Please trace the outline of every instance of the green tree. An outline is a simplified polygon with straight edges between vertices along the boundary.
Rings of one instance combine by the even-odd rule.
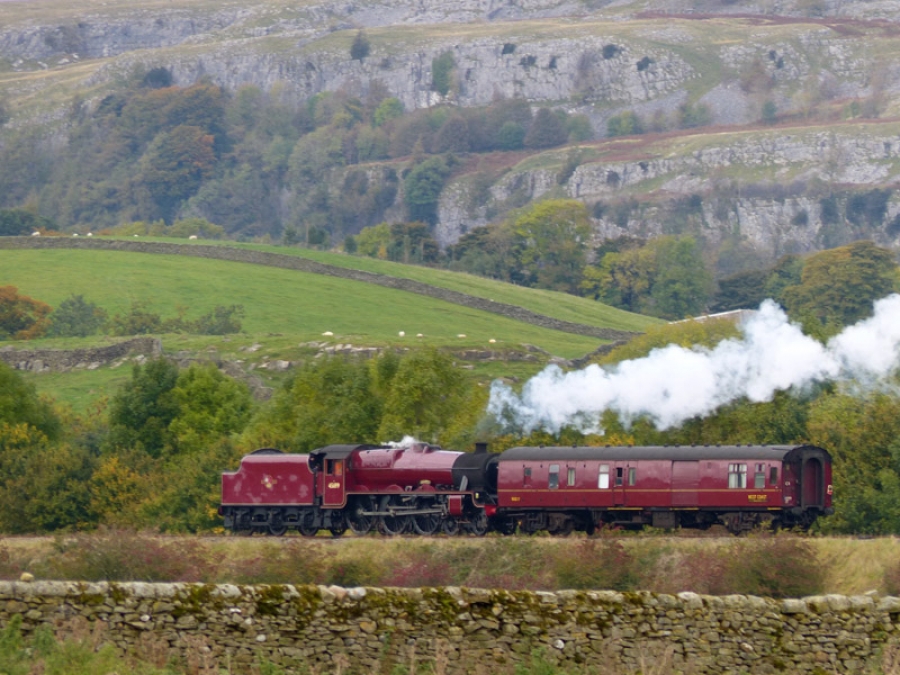
[[[98,333],[107,322],[107,314],[105,310],[94,303],[86,301],[82,295],[72,295],[64,300],[50,315],[51,322],[48,334],[55,337],[84,337]]]
[[[381,415],[382,399],[373,388],[372,368],[377,367],[378,358],[374,364],[361,360],[349,360],[336,357],[314,361],[297,370],[283,388],[276,393],[272,406],[256,420],[248,434],[257,444],[286,448],[299,452],[306,452],[330,443],[370,442],[375,439]]]
[[[161,315],[151,311],[148,304],[142,301],[133,301],[128,312],[114,315],[109,320],[109,331],[112,335],[121,336],[143,335],[162,332],[163,326]]]
[[[436,222],[438,201],[446,180],[450,174],[450,169],[444,159],[440,157],[431,157],[417,165],[411,170],[404,180],[404,199],[410,220],[425,222],[432,225]]]
[[[384,126],[387,123],[402,116],[404,111],[402,102],[395,97],[390,97],[383,100],[378,106],[375,111],[373,120],[376,127]]]
[[[517,236],[524,244],[519,257],[521,268],[531,276],[538,287],[575,293],[578,289],[586,259],[587,245],[590,235],[590,222],[585,204],[575,200],[560,199],[537,202],[514,220],[513,228]]]
[[[357,250],[359,254],[383,259],[387,259],[387,249],[390,244],[392,236],[390,224],[385,222],[377,225],[364,228],[356,238]]]
[[[362,60],[369,55],[370,49],[370,42],[364,31],[360,30],[356,34],[350,48],[351,60]]]
[[[192,366],[178,375],[175,385],[170,394],[177,411],[168,428],[172,450],[175,454],[196,453],[222,439],[241,432],[249,422],[253,407],[252,395],[246,384],[224,375],[212,364]]]
[[[896,266],[891,252],[868,241],[859,241],[846,246],[820,252],[809,257],[804,264],[800,284],[785,288],[783,295],[784,303],[792,317],[797,318],[807,313],[824,322],[831,320],[841,325],[848,325],[871,315],[873,302],[891,293],[896,288]]]
[[[32,428],[50,440],[55,440],[60,436],[62,429],[61,423],[50,404],[39,397],[34,386],[24,381],[18,373],[4,362],[0,361],[0,425],[11,427],[22,425]]]
[[[524,138],[524,146],[528,148],[545,148],[558,146],[566,142],[568,138],[568,134],[563,123],[558,115],[548,108],[540,108],[536,114]]]
[[[627,111],[610,117],[607,122],[607,135],[611,137],[632,135],[644,133],[643,125],[639,117],[632,111]]]
[[[166,359],[162,358],[149,361],[143,365],[134,365],[131,378],[111,397],[109,409],[110,441],[115,449],[140,448],[152,457],[161,457],[170,439],[169,426],[179,413],[179,406],[173,392],[178,379],[178,366]]]
[[[12,208],[10,209],[0,209],[0,236],[17,236],[30,235],[35,231],[46,231],[56,229],[54,223],[49,219],[38,215],[29,210],[18,208]]]
[[[48,316],[52,310],[50,306],[38,300],[19,294],[17,288],[13,286],[0,286],[0,340],[12,339],[17,340],[29,340],[39,337],[45,333],[51,323]]]
[[[429,442],[438,442],[459,413],[465,409],[471,386],[462,373],[454,364],[451,357],[434,349],[427,349],[414,352],[403,358],[390,382],[390,387],[384,402],[384,413],[376,437],[386,440],[399,440],[408,435]]]
[[[432,59],[432,89],[443,96],[447,96],[453,85],[455,66],[455,60],[452,52],[447,51]]]
[[[651,293],[658,316],[671,319],[677,319],[698,314],[705,310],[711,295],[712,279],[703,259],[700,247],[692,237],[663,237],[652,242],[656,255],[656,276]]]

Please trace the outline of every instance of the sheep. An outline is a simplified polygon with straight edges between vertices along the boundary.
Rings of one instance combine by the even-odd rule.
[[[198,236],[196,235],[191,235],[187,238],[189,238],[189,240],[197,240],[198,238]]]
[[[456,336],[461,339],[467,337],[466,334],[463,334],[461,333]]]
[[[31,236],[41,236],[41,234],[39,231],[35,231],[31,233]]]
[[[330,337],[334,335],[334,333],[330,331],[327,331],[322,333],[323,336]]]
[[[405,331],[399,331],[398,335],[401,337],[404,337],[405,335]]]

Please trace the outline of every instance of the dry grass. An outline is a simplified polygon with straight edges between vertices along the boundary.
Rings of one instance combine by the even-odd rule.
[[[209,560],[219,561],[219,575],[241,567],[241,562],[260,558],[282,547],[300,548],[309,547],[312,554],[322,559],[314,570],[339,583],[345,577],[348,587],[380,574],[400,560],[425,558],[468,561],[474,567],[468,577],[459,581],[476,585],[480,577],[478,560],[483,557],[490,564],[516,565],[521,561],[522,568],[550,569],[558,557],[565,557],[567,550],[574,556],[583,541],[583,535],[563,539],[548,537],[518,537],[512,542],[492,537],[482,540],[470,538],[386,538],[375,535],[356,537],[348,535],[338,541],[324,535],[308,540],[295,536],[277,538],[216,536],[196,537],[184,536],[207,551]],[[852,595],[873,591],[884,592],[884,572],[900,558],[900,537],[861,539],[846,537],[808,538],[825,568],[825,592]],[[657,569],[647,569],[647,578],[668,574],[674,578],[678,570],[666,570],[696,551],[712,551],[751,540],[728,537],[697,537],[627,536],[619,539],[634,560],[652,560]],[[7,566],[10,571],[34,569],[55,553],[54,537],[1,537],[0,551],[12,563]],[[494,558],[500,549],[506,550],[502,559]],[[166,541],[181,538],[161,535]],[[665,590],[674,593],[681,589],[672,587]],[[518,581],[536,578],[523,575]]]

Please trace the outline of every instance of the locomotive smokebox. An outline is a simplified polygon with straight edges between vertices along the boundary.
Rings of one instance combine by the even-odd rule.
[[[472,491],[487,492],[492,494],[496,492],[498,471],[497,465],[499,454],[492,454],[487,452],[486,444],[477,444],[475,453],[466,453],[459,456],[453,466],[452,471],[454,488],[461,491]]]

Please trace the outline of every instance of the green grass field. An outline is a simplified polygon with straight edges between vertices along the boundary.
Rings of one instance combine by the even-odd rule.
[[[310,356],[317,348],[308,344],[414,347],[421,345],[520,352],[525,344],[538,346],[553,355],[570,358],[584,355],[602,344],[600,340],[546,329],[420,295],[338,278],[256,265],[178,256],[79,250],[0,250],[0,285],[15,285],[20,293],[43,301],[54,307],[70,295],[79,294],[114,314],[128,310],[133,302],[143,302],[165,318],[174,317],[181,308],[192,319],[219,305],[243,305],[243,333],[233,336],[163,335],[165,352],[259,363],[274,359],[295,360]],[[294,249],[253,246],[411,279],[520,306],[561,319],[637,332],[657,321],[617,310],[592,301],[556,293],[526,289],[465,275],[362,258]],[[94,401],[112,392],[129,376],[130,369],[105,367],[92,371],[26,375],[41,390],[85,412]],[[474,377],[486,380],[501,376],[523,378],[541,368],[542,362],[478,363],[471,370]],[[107,343],[111,340],[100,336],[88,339],[47,339],[11,344],[19,348],[76,348]],[[260,370],[265,381],[276,382],[279,376]],[[245,349],[258,344],[254,352]]]

